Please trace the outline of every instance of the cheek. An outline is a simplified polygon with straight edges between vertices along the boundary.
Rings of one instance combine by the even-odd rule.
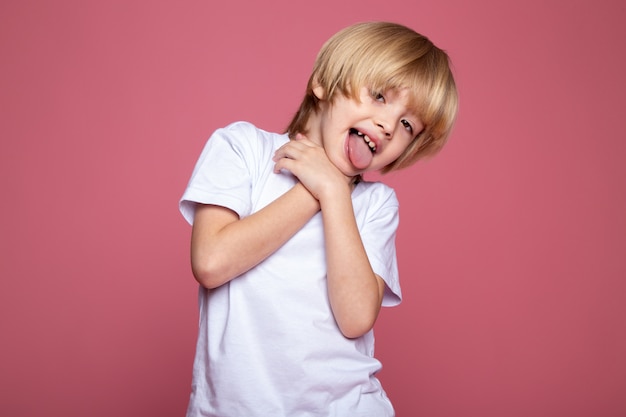
[[[410,146],[411,142],[412,141],[406,140],[402,140],[404,141],[399,141],[395,144],[398,146],[394,149],[396,155],[395,159],[396,158],[403,154],[406,149]]]

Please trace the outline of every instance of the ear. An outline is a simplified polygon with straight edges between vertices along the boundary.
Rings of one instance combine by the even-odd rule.
[[[325,98],[325,91],[323,87],[316,83],[315,83],[312,90],[314,95],[320,100],[324,100]]]

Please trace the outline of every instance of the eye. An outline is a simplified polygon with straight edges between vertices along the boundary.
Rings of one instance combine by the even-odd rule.
[[[383,102],[383,103],[385,102],[385,98],[382,93],[375,91],[371,90],[371,95],[375,101]]]
[[[401,122],[404,128],[412,134],[413,133],[413,129],[410,123],[406,119],[402,119]]]

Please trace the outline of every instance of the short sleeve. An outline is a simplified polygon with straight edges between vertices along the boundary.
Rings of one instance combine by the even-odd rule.
[[[394,306],[399,304],[402,298],[398,271],[395,241],[397,228],[399,223],[399,205],[395,193],[392,189],[381,184],[372,184],[382,186],[370,195],[370,200],[367,205],[367,214],[364,223],[361,228],[361,237],[373,271],[383,278],[386,284],[382,306]]]
[[[197,203],[218,205],[231,209],[241,217],[249,214],[251,207],[251,172],[250,165],[254,163],[256,138],[256,129],[250,124],[243,122],[238,122],[216,131],[207,142],[195,166],[186,189],[179,203],[180,212],[188,222],[192,225]]]

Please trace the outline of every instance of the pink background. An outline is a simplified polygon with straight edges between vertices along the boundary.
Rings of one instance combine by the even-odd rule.
[[[0,5],[0,189],[3,194],[0,221],[0,416],[183,416],[188,398],[196,330],[196,288],[188,263],[189,228],[177,211],[177,203],[203,144],[213,130],[236,120],[249,120],[268,130],[282,130],[299,103],[316,51],[329,36],[346,25],[365,20],[390,20],[410,25],[451,53],[463,102],[458,123],[448,147],[434,159],[388,177],[402,201],[402,219],[398,242],[404,297],[401,307],[384,310],[377,325],[377,352],[385,367],[380,376],[400,416],[491,417],[626,416],[626,113],[626,7],[623,1],[542,1],[504,2],[493,0],[260,2],[172,1],[31,1],[3,1]]]

